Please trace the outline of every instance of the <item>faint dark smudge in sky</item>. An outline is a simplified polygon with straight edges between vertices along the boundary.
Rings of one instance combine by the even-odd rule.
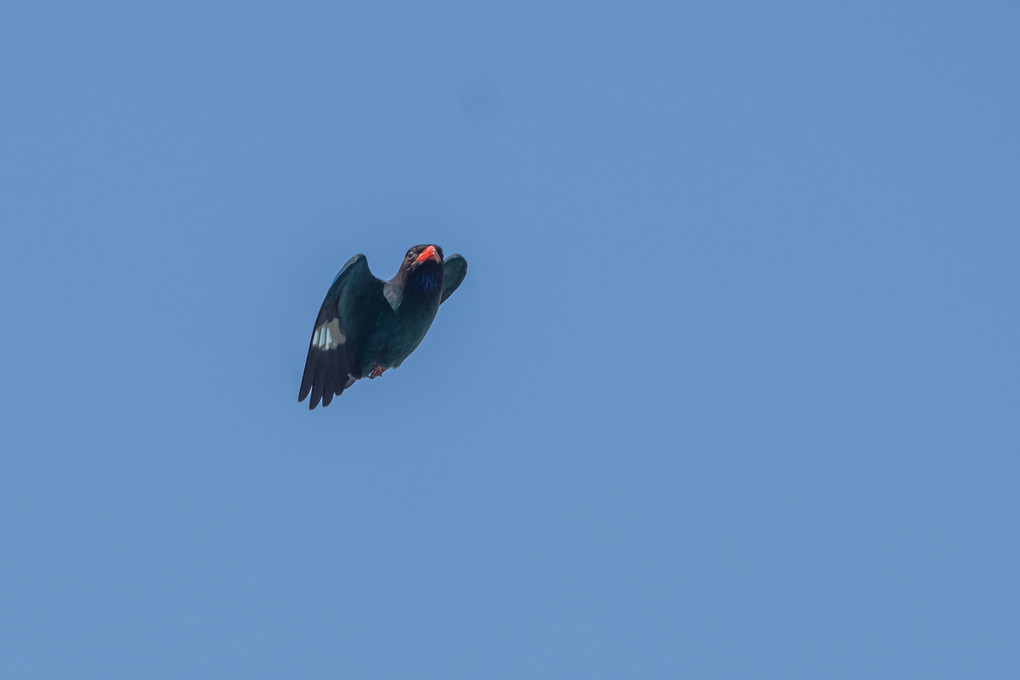
[[[458,101],[466,125],[479,134],[493,135],[498,132],[501,126],[503,117],[503,103],[497,87],[492,78],[485,74],[476,73],[462,78],[457,88]]]

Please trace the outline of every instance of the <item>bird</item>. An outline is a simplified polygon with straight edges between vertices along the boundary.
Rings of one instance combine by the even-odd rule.
[[[365,254],[357,254],[344,265],[334,279],[319,310],[312,333],[298,397],[299,403],[310,395],[309,408],[314,410],[321,400],[323,408],[363,376],[374,379],[390,368],[399,367],[421,342],[432,324],[440,305],[460,286],[466,275],[467,261],[457,253],[444,258],[442,249],[436,244],[420,244],[408,249],[395,276],[386,282],[371,274]]]

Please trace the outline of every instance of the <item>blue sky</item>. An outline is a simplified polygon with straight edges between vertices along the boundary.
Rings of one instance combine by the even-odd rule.
[[[0,359],[0,676],[58,678],[1011,677],[1020,663],[1018,260],[1020,253],[1020,12],[1012,3],[504,3],[5,3],[0,10],[0,294],[4,350]],[[331,277],[353,253],[365,253],[377,277],[390,278],[407,246],[427,241],[467,257],[470,273],[406,364],[312,412],[295,400],[312,324]]]

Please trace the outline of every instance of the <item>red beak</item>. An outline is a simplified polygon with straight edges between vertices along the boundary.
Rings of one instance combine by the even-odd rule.
[[[420,263],[430,258],[441,264],[441,259],[434,245],[430,245],[422,251],[416,260],[419,264]]]

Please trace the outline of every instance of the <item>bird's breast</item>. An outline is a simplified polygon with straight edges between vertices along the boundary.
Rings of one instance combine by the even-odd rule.
[[[368,339],[362,357],[362,366],[372,366],[395,367],[400,365],[422,341],[436,315],[438,305],[411,309],[403,304],[398,311],[384,314],[375,330]]]

